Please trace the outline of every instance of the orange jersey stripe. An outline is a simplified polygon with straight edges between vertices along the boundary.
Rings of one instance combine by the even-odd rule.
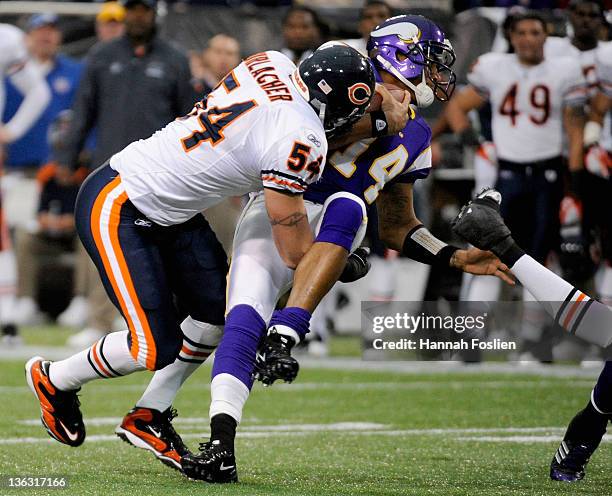
[[[120,221],[120,213],[122,205],[128,200],[127,193],[123,192],[114,202],[111,210],[110,221],[110,237],[113,250],[115,255],[130,298],[136,310],[137,315],[145,334],[147,346],[146,367],[150,370],[155,370],[156,354],[155,342],[145,313],[140,303],[119,241],[119,234],[118,230]]]
[[[200,357],[207,357],[209,356],[211,352],[210,351],[204,352],[193,351],[188,348],[184,345],[183,344],[181,351],[186,354],[191,356]]]
[[[563,327],[567,329],[569,329],[569,325],[575,313],[579,307],[579,303],[583,300],[584,300],[586,296],[584,293],[580,293],[579,297],[577,299],[572,306],[565,320],[564,319]]]
[[[304,191],[306,188],[299,184],[299,183],[286,180],[282,180],[270,175],[268,176],[263,176],[262,179],[264,181],[270,181],[276,183],[280,185],[289,186],[293,187],[302,191]]]
[[[132,345],[130,351],[134,359],[138,360],[139,345],[135,327],[123,298],[119,290],[118,285],[113,274],[109,259],[102,242],[100,220],[102,207],[110,191],[116,187],[120,182],[120,178],[116,177],[100,192],[94,203],[91,216],[91,229],[97,249],[102,259],[106,274],[110,281],[115,295],[119,303],[123,313],[127,321],[130,332]]]

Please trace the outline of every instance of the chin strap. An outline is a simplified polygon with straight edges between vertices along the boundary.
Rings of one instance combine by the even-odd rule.
[[[381,56],[377,54],[376,58],[378,62],[382,64],[385,69],[396,77],[400,81],[408,87],[413,90],[416,100],[416,105],[421,108],[429,107],[433,103],[435,98],[433,90],[426,84],[425,72],[423,69],[421,82],[415,85],[402,75],[397,69]]]

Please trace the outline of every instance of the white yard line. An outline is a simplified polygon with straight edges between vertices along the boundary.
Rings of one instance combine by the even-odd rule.
[[[461,362],[443,361],[439,362],[395,361],[366,361],[359,358],[325,358],[321,359],[304,356],[297,356],[302,368],[384,372],[390,372],[408,374],[436,374],[455,373],[464,374],[499,373],[528,376],[596,378],[601,370],[599,366],[591,368],[582,368],[578,366],[565,366],[545,365],[534,363],[522,366],[512,362],[490,362],[467,365]],[[79,351],[68,347],[46,346],[17,346],[19,347],[0,348],[0,362],[6,360],[26,360],[32,356],[39,355],[52,360],[59,360],[67,357]]]
[[[472,442],[483,442],[506,443],[517,443],[521,444],[542,443],[560,442],[562,436],[548,435],[540,435],[538,436],[491,436],[469,437],[461,437],[456,440]],[[607,443],[612,442],[612,435],[605,435],[601,441]]]
[[[406,382],[379,382],[375,381],[369,382],[340,383],[336,382],[298,382],[291,384],[277,384],[265,391],[273,391],[286,393],[306,391],[319,391],[327,389],[337,391],[374,390],[414,390],[447,389],[534,389],[563,386],[563,388],[592,388],[594,380],[572,380],[563,382],[547,380],[510,380],[476,381],[416,381],[406,380]],[[126,384],[116,384],[109,383],[95,383],[87,388],[85,395],[105,390],[114,391],[130,391],[141,392],[145,390],[145,385]],[[183,386],[183,390],[210,390],[210,385],[207,381],[201,382],[195,380],[187,383]],[[25,386],[0,386],[0,393],[30,393],[29,387]],[[261,385],[257,385],[258,390]]]
[[[443,436],[447,439],[459,441],[480,442],[530,443],[535,442],[547,443],[558,442],[562,437],[565,427],[521,427],[463,428],[391,429],[389,425],[366,422],[342,422],[326,424],[288,424],[260,426],[242,426],[238,434],[239,438],[262,438],[307,436],[324,432],[336,432],[342,435],[361,436],[390,436],[394,437],[403,436]],[[0,438],[0,445],[27,444],[45,444],[55,442],[47,437],[18,437],[16,438]],[[108,435],[88,435],[86,443],[94,443],[119,440],[116,435]],[[209,432],[191,432],[183,435],[184,440],[208,438]],[[185,423],[194,423],[207,419],[197,418],[187,418]],[[102,417],[94,420],[100,420],[104,422],[96,425],[105,425],[112,418]],[[612,436],[604,436],[604,442],[612,442]],[[474,436],[472,434],[497,434],[499,435]],[[514,434],[505,437],[501,434]],[[27,425],[35,422],[28,420]]]

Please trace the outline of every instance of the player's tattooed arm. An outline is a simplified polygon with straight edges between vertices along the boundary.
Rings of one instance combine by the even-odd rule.
[[[272,229],[272,233],[278,253],[289,268],[296,268],[301,259],[311,246],[313,241],[313,237],[303,200],[302,195],[289,195],[266,187],[264,191],[266,208]]]
[[[568,161],[570,170],[575,172],[583,168],[583,154],[584,142],[583,137],[585,121],[585,114],[583,105],[578,105],[574,106],[566,106],[564,110],[564,125],[568,140]]]
[[[379,225],[379,232],[381,239],[387,247],[398,251],[402,250],[404,240],[409,231],[421,223],[415,214],[413,206],[413,184],[408,184],[399,183],[397,184],[391,184],[381,191],[376,203],[378,211]]]
[[[269,217],[270,222],[272,226],[297,227],[299,226],[302,221],[307,220],[307,214],[300,212],[294,212],[282,218],[277,218]]]

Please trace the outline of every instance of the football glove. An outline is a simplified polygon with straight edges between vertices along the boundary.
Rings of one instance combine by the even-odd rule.
[[[366,276],[371,268],[371,265],[368,259],[370,253],[370,249],[366,247],[359,247],[354,252],[349,255],[344,269],[339,278],[339,281],[345,283],[353,282]]]

